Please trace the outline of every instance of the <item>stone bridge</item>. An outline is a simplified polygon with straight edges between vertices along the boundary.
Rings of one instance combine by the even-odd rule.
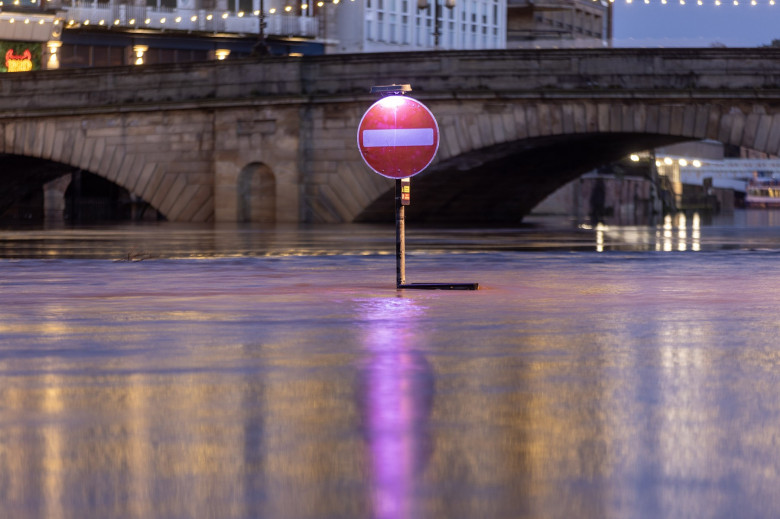
[[[361,116],[375,98],[368,91],[373,84],[411,83],[414,96],[427,104],[439,121],[442,142],[436,159],[426,171],[413,179],[409,216],[417,221],[478,223],[517,222],[552,191],[585,172],[638,151],[687,140],[710,139],[774,154],[780,154],[780,49],[612,49],[484,51],[343,55],[78,70],[58,70],[4,75],[0,87],[0,213],[20,197],[78,168],[106,178],[146,201],[171,221],[348,222],[392,218],[392,181],[372,173],[362,162],[356,147],[356,129]]]

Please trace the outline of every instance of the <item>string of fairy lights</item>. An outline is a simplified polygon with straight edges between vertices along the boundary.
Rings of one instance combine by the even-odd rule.
[[[639,4],[672,5],[677,4],[682,6],[689,5],[703,6],[710,5],[717,7],[726,5],[737,6],[747,5],[748,6],[758,6],[762,5],[769,6],[776,6],[776,0],[720,0],[677,0],[624,0],[617,2],[614,0],[609,0],[610,4],[619,3],[623,3],[628,5],[633,4]],[[596,2],[600,0],[592,0]]]
[[[116,18],[112,20],[105,18],[97,18],[100,7],[96,9],[80,4],[77,9],[69,10],[66,27],[97,25],[102,26],[112,26],[151,27],[190,30],[192,24],[207,23],[213,23],[220,20],[225,21],[234,20],[239,21],[244,20],[249,23],[254,23],[261,14],[261,10],[247,11],[242,10],[236,11],[211,12],[201,9],[157,9],[153,6],[146,7],[145,12],[146,16],[139,18],[132,16],[128,16],[124,19]],[[312,17],[308,13],[313,6],[323,8],[327,4],[336,5],[343,1],[355,2],[355,0],[319,0],[310,4],[306,2],[301,2],[294,5],[287,4],[282,7],[272,7],[263,10],[263,17],[285,16]],[[109,4],[99,4],[104,7]],[[2,7],[2,0],[0,0],[0,7]]]

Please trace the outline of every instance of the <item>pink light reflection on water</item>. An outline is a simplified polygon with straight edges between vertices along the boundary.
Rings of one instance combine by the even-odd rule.
[[[372,507],[375,519],[404,519],[418,516],[416,493],[431,450],[429,420],[433,399],[434,378],[430,364],[417,349],[423,342],[424,331],[420,323],[427,309],[416,301],[400,297],[394,298],[380,298],[356,301],[364,325],[363,338],[367,358],[361,370],[364,432],[370,466]]]

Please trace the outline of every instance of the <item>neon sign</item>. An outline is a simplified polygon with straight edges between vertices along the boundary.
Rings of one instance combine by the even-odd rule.
[[[13,49],[9,49],[5,55],[5,65],[8,72],[24,72],[32,70],[33,66],[32,57],[32,52],[28,49],[24,50],[21,55],[15,55]]]

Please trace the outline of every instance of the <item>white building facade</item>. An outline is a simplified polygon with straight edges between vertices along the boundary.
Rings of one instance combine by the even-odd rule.
[[[364,0],[343,0],[334,6],[333,19],[335,32],[327,37],[332,42],[328,52],[343,53],[415,51],[437,49],[446,50],[487,49],[501,49],[506,47],[506,0]],[[445,2],[454,4],[450,8]]]

